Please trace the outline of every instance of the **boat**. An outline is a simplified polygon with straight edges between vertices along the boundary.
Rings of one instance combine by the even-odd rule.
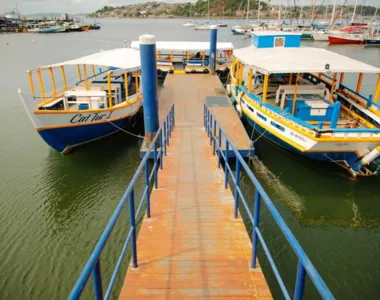
[[[89,25],[85,25],[81,27],[81,31],[85,31],[86,32],[90,30],[90,26]]]
[[[63,27],[59,26],[51,26],[45,29],[41,29],[40,28],[39,33],[45,33],[43,34],[50,33],[59,33],[64,32],[67,30]]]
[[[219,21],[217,24],[218,27],[222,27],[223,28],[228,27],[228,24],[225,24]]]
[[[342,33],[337,33],[333,34],[329,34],[328,36],[328,40],[330,44],[363,44],[365,36],[365,34],[363,33],[354,33],[350,34]]]
[[[369,37],[364,39],[364,45],[367,47],[373,46],[374,47],[380,47],[380,36],[376,37]]]
[[[99,30],[101,29],[101,25],[98,23],[95,22],[89,26],[89,29],[92,30]]]
[[[277,145],[297,154],[318,161],[325,161],[339,165],[353,176],[370,176],[378,174],[380,162],[380,69],[367,64],[321,48],[301,47],[301,34],[280,32],[256,32],[253,36],[252,45],[245,48],[234,50],[234,56],[230,75],[231,81],[227,88],[228,93],[234,98],[237,110],[249,123],[259,135],[254,141],[259,142],[262,137]],[[378,76],[373,95],[368,97],[361,93],[363,77],[366,73]],[[350,87],[345,83],[344,76],[356,72],[358,80],[356,87]]]
[[[193,20],[190,20],[186,22],[183,24],[183,27],[193,27],[197,25],[191,21]],[[190,7],[190,19],[191,17],[191,11],[192,3],[189,3]]]
[[[210,42],[198,42],[180,41],[176,42],[172,41],[156,41],[157,72],[159,78],[164,78],[169,73],[181,74],[188,73],[209,73],[209,54]],[[232,54],[234,47],[232,43],[228,42],[217,42],[216,67],[216,74],[222,77],[227,77],[230,70]],[[139,41],[132,41],[129,48],[139,50]]]
[[[196,26],[195,25],[194,30],[211,30],[214,25],[207,23],[203,24],[200,24],[202,25]]]
[[[130,124],[142,107],[142,96],[139,85],[140,56],[139,51],[128,48],[121,48],[101,52],[64,62],[41,67],[27,71],[30,84],[30,93],[24,92],[19,89],[19,94],[23,104],[37,132],[48,145],[59,152],[67,154],[76,148],[86,143],[100,139],[121,130]],[[71,68],[69,75],[76,69],[78,76],[73,82],[67,82],[66,77],[67,68]],[[52,86],[52,92],[45,92],[45,86]],[[56,82],[63,82],[63,88],[56,87]],[[33,84],[36,76],[39,83],[39,88]],[[50,82],[45,82],[46,75],[50,74]]]
[[[82,25],[78,23],[72,23],[70,26],[70,31],[77,32],[81,32],[82,30]]]

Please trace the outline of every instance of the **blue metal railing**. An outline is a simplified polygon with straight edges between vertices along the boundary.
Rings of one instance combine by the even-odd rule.
[[[154,178],[154,187],[158,188],[158,181],[157,177],[158,168],[163,169],[163,156],[166,156],[167,148],[174,126],[175,121],[174,116],[174,104],[170,109],[145,154],[139,166],[122,197],[105,229],[96,245],[73,288],[68,298],[69,300],[79,299],[92,273],[95,297],[98,300],[105,299],[109,299],[125,254],[129,244],[131,244],[132,251],[132,264],[135,269],[138,265],[136,241],[136,219],[144,203],[146,207],[146,216],[150,218],[150,188],[151,179]],[[129,198],[130,227],[114,270],[106,290],[105,294],[103,293],[102,274],[100,266],[100,256],[117,222]],[[135,213],[135,195],[134,191],[136,182],[144,169],[145,186],[138,208]],[[154,155],[153,166],[149,175],[149,158],[152,151]]]
[[[234,190],[234,218],[238,217],[239,202],[241,201],[253,226],[252,237],[252,259],[251,264],[252,268],[256,268],[256,263],[258,244],[261,243],[263,249],[277,280],[285,299],[291,299],[286,287],[267,245],[262,235],[259,224],[260,214],[260,206],[262,202],[264,203],[276,222],[298,259],[298,264],[294,295],[293,299],[302,300],[306,276],[306,272],[308,274],[315,287],[323,299],[334,299],[334,297],[293,234],[283,219],[257,179],[254,175],[217,120],[205,104],[204,109],[204,123],[210,142],[213,146],[213,154],[218,156],[218,166],[220,168],[222,157],[225,163],[225,188],[228,188],[228,181],[230,176],[235,185]],[[240,188],[240,180],[241,168],[245,171],[255,188],[255,195],[253,217],[251,212],[244,196]],[[229,158],[227,154],[230,149],[234,151],[236,157],[235,176],[229,164]],[[223,151],[222,147],[222,141],[223,137],[225,142],[225,147]]]

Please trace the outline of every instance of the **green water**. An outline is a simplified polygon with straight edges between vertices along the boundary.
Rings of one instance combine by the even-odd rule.
[[[102,20],[103,28],[99,31],[51,35],[33,34],[0,35],[0,205],[0,299],[65,299],[130,180],[139,163],[139,148],[141,140],[121,133],[88,145],[68,156],[63,156],[48,148],[32,127],[17,94],[17,87],[28,91],[27,69],[93,53],[100,50],[120,47],[146,32],[154,34],[158,40],[208,40],[209,32],[192,30],[181,26],[182,20],[116,20]],[[252,163],[252,167],[282,215],[336,297],[340,299],[380,299],[380,200],[377,191],[380,182],[378,178],[363,178],[352,180],[336,165],[316,163],[284,151],[261,139],[256,145],[258,158]],[[291,293],[296,269],[295,259],[267,212],[263,209],[262,230]],[[102,267],[106,272],[108,282],[110,270],[115,263],[128,227],[128,214],[126,210],[119,222],[103,257]],[[331,50],[380,66],[380,49],[364,49],[359,46],[339,46]],[[237,48],[248,45],[250,41],[240,36],[233,36],[223,30],[219,32],[219,40],[232,41]],[[363,91],[367,93],[372,92],[375,78],[366,76]],[[278,289],[265,266],[274,294],[278,297]],[[307,298],[316,298],[311,286],[307,284]],[[253,196],[251,186],[245,186],[245,194]],[[137,124],[135,131],[142,132],[141,124]],[[322,43],[314,43],[318,47],[327,47]],[[141,181],[135,193],[140,194]],[[354,80],[346,75],[347,80]]]

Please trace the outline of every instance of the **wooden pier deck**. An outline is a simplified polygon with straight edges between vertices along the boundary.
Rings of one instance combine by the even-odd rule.
[[[201,92],[202,86],[208,87],[207,81],[220,80],[210,75],[179,75],[169,76],[160,99],[160,113],[162,117],[169,107],[175,101],[175,111],[176,123],[162,170],[158,174],[158,189],[154,189],[151,194],[151,218],[144,218],[137,240],[138,258],[139,265],[136,269],[129,267],[119,298],[123,300],[128,299],[152,298],[157,299],[257,299],[264,300],[272,298],[269,288],[260,267],[254,269],[250,268],[251,246],[249,237],[241,217],[233,219],[233,196],[231,190],[224,188],[224,171],[217,168],[217,157],[212,155],[212,149],[203,126],[203,108],[205,96],[220,96],[215,88]],[[187,80],[189,85],[183,85]],[[191,79],[183,77],[191,76]]]

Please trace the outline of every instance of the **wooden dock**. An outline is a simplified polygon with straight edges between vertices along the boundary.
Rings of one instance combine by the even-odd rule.
[[[119,299],[139,299],[148,297],[158,299],[235,299],[272,299],[271,293],[260,267],[254,269],[250,268],[251,250],[251,242],[240,214],[237,220],[233,218],[234,199],[231,190],[224,188],[224,171],[217,166],[217,157],[212,155],[212,150],[203,125],[203,108],[206,97],[223,97],[219,78],[209,75],[169,75],[161,92],[159,105],[160,117],[164,116],[172,103],[175,103],[175,113],[176,123],[162,170],[158,174],[158,189],[154,189],[151,194],[151,218],[144,218],[137,241],[139,267],[135,269],[129,266]],[[226,113],[226,106],[221,106],[226,116],[226,125],[240,127],[227,122],[229,117],[234,120],[232,112]],[[239,143],[244,147],[243,138]]]

